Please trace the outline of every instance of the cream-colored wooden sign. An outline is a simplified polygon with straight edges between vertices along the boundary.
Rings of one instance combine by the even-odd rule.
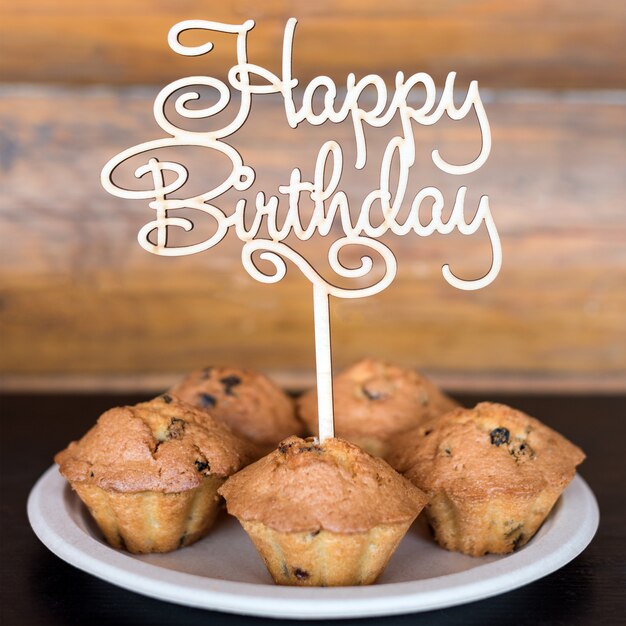
[[[292,51],[297,20],[293,18],[286,23],[283,44],[281,77],[248,61],[247,38],[255,23],[251,21],[236,25],[199,20],[184,21],[174,26],[169,33],[169,46],[180,55],[195,56],[211,52],[212,42],[186,47],[179,39],[186,31],[195,30],[232,34],[236,39],[237,63],[229,69],[228,84],[211,76],[194,76],[174,81],[159,93],[154,104],[154,117],[167,136],[129,148],[107,162],[100,177],[105,190],[121,198],[147,200],[156,217],[139,230],[138,241],[145,250],[158,255],[173,256],[194,254],[216,246],[231,229],[242,242],[242,264],[253,279],[266,283],[279,282],[285,274],[288,260],[298,267],[313,285],[313,292],[320,441],[334,435],[329,297],[360,298],[380,292],[394,280],[397,264],[392,250],[378,239],[387,232],[425,237],[437,232],[471,235],[484,226],[491,241],[492,266],[486,275],[472,280],[459,279],[447,264],[442,267],[443,278],[454,287],[466,290],[480,289],[493,281],[501,268],[501,246],[487,196],[482,196],[471,220],[465,220],[466,186],[459,187],[449,218],[443,219],[444,197],[438,188],[426,187],[409,197],[408,177],[415,160],[414,124],[426,126],[435,124],[445,115],[456,121],[475,114],[483,142],[475,159],[466,164],[450,164],[438,150],[432,150],[432,161],[441,171],[458,176],[477,171],[487,160],[491,147],[490,128],[476,82],[471,83],[458,107],[454,100],[456,73],[450,73],[439,96],[432,77],[422,72],[408,77],[398,71],[391,94],[381,76],[369,75],[358,80],[354,74],[349,74],[339,96],[338,86],[329,77],[319,76],[297,91],[299,105],[294,97],[298,81],[292,74]],[[227,210],[218,207],[214,201],[227,191],[246,191],[255,181],[255,171],[225,139],[240,130],[252,111],[253,97],[279,93],[283,100],[286,120],[293,129],[304,122],[315,126],[349,120],[353,124],[356,150],[355,169],[363,169],[367,160],[366,129],[383,127],[393,120],[399,121],[402,132],[390,138],[382,157],[378,187],[368,194],[357,211],[341,188],[343,150],[336,141],[326,141],[318,151],[313,180],[303,181],[300,170],[294,167],[287,182],[278,189],[281,197],[258,192],[253,205],[242,198]],[[134,172],[137,178],[152,177],[150,190],[132,190],[117,185],[113,180],[115,170],[128,159],[173,146],[200,146],[226,155],[233,169],[219,185],[193,197],[182,197],[181,192],[189,176],[183,164],[151,158]],[[316,235],[327,236],[336,222],[344,233],[330,245],[327,260],[332,271],[343,279],[362,279],[371,273],[375,264],[369,253],[364,253],[357,268],[344,266],[339,253],[348,246],[359,246],[380,257],[385,272],[371,284],[350,289],[330,283],[315,268],[313,263],[284,242],[289,235],[305,241]],[[213,221],[214,231],[205,241],[186,246],[168,246],[168,230],[176,227],[188,232],[195,226],[189,218],[175,215],[177,209],[197,209]],[[216,131],[196,132],[176,126],[166,115],[166,105],[173,96],[176,113],[184,119],[209,118],[225,110],[236,92],[238,108],[232,120]],[[214,90],[216,101],[205,108],[187,107],[188,103],[200,100],[199,88]],[[407,104],[410,91],[419,88],[426,96],[418,109]],[[302,195],[308,195],[314,207],[305,217],[298,204]],[[430,205],[430,223],[420,222],[420,206]],[[373,106],[363,104],[365,89],[376,93]],[[379,207],[383,221],[371,219],[374,205]],[[313,101],[322,95],[323,109],[314,111]],[[287,204],[284,220],[277,220],[282,201]],[[398,163],[398,172],[392,182],[392,162]],[[400,208],[410,204],[410,208],[400,220]]]

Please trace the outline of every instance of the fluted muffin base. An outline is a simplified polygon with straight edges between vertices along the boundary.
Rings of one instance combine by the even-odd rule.
[[[221,498],[216,492],[226,479],[207,475],[198,487],[181,492],[167,493],[146,491],[142,492],[126,493],[105,490],[93,484],[72,484],[73,488],[89,510],[109,544],[118,549],[124,549],[133,553],[168,552],[191,544],[206,535],[213,524],[221,506]]]
[[[473,556],[481,556],[487,554],[507,554],[520,548],[532,538],[549,514],[561,493],[561,488],[546,489],[538,495],[528,496],[505,495],[492,499],[457,502],[443,493],[432,496],[424,511],[437,542],[444,548]]]
[[[351,533],[336,533],[325,530],[314,532],[279,532],[259,522],[240,521],[265,563],[274,581],[281,585],[314,586],[343,586],[372,584],[384,569],[411,524],[412,520],[406,523],[378,525],[367,532]]]

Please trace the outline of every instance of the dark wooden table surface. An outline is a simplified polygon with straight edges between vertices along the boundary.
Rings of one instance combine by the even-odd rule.
[[[22,625],[171,624],[254,624],[285,623],[193,609],[147,598],[116,587],[80,571],[58,559],[39,542],[30,528],[26,515],[26,502],[29,491],[39,476],[51,463],[53,454],[86,431],[102,411],[117,404],[131,403],[145,398],[116,395],[5,395],[1,401],[1,550],[0,623],[4,626]],[[626,519],[624,501],[626,443],[626,397],[489,396],[527,411],[561,432],[584,449],[588,457],[580,471],[593,490],[599,502],[601,519],[598,533],[588,548],[570,563],[555,573],[517,590],[486,600],[452,608],[425,613],[364,620],[345,620],[343,624],[360,623],[385,625],[454,624],[474,625],[503,624],[596,625],[609,626],[626,623],[626,570],[625,557]],[[469,405],[483,398],[465,396],[458,399]]]

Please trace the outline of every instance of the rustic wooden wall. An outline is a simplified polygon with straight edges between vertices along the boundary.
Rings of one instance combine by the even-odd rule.
[[[146,254],[136,243],[136,232],[152,215],[145,204],[112,198],[99,187],[99,171],[108,158],[127,146],[160,136],[150,112],[157,87],[136,84],[160,83],[199,71],[218,75],[233,59],[224,51],[200,60],[181,59],[167,50],[164,37],[170,25],[181,18],[200,17],[226,21],[256,18],[251,47],[254,58],[276,70],[283,20],[293,14],[300,18],[294,64],[303,80],[323,72],[340,79],[349,71],[391,74],[397,69],[430,71],[440,84],[449,69],[482,82],[495,145],[487,165],[466,180],[474,203],[482,192],[490,195],[504,250],[504,267],[495,284],[477,293],[460,292],[446,285],[438,268],[445,262],[469,272],[487,269],[489,254],[485,237],[420,239],[409,236],[393,242],[400,263],[397,280],[386,292],[366,300],[333,302],[334,357],[339,366],[371,353],[425,369],[450,388],[619,389],[626,383],[626,96],[624,45],[626,11],[622,2],[386,2],[224,2],[203,10],[198,2],[83,3],[76,0],[4,2],[0,22],[0,169],[2,173],[0,275],[1,371],[3,388],[117,387],[158,389],[184,370],[212,362],[231,362],[273,371],[295,388],[310,381],[313,364],[311,288],[294,268],[278,286],[257,285],[240,267],[240,243],[230,237],[218,248],[195,257],[165,259]],[[321,140],[320,129],[288,130],[280,104],[269,99],[256,104],[248,126],[233,141],[258,172],[259,187],[273,192],[296,164],[307,174]],[[417,132],[420,147],[440,146],[461,159],[475,151],[477,135],[471,125],[443,124]],[[449,198],[461,181],[440,175],[425,157],[417,165],[416,188],[437,183]],[[184,156],[206,186],[217,175],[200,154]],[[345,172],[344,189],[361,199],[375,184]],[[333,129],[344,146],[350,145],[350,127]],[[382,147],[383,134],[371,139],[372,155]],[[323,243],[316,243],[308,254],[322,254]],[[576,88],[575,94],[544,88]]]
[[[258,24],[250,36],[251,61],[280,70],[280,47],[285,21],[292,16],[299,17],[294,62],[298,76],[307,81],[322,71],[343,81],[347,70],[362,74],[374,72],[391,78],[397,70],[413,73],[418,68],[442,79],[451,69],[480,80],[482,84],[495,87],[596,88],[623,88],[626,84],[624,35],[626,27],[626,4],[621,0],[525,0],[517,3],[506,0],[279,0],[226,0],[211,3],[194,0],[109,0],[100,3],[81,0],[21,0],[1,3],[0,12],[0,40],[5,53],[0,58],[0,72],[4,79],[13,81],[135,84],[158,83],[189,73],[190,65],[202,71],[207,65],[205,58],[194,62],[171,53],[165,44],[168,29],[179,20],[197,18],[239,24],[252,17]],[[222,72],[234,55],[231,38],[217,36],[212,71]]]

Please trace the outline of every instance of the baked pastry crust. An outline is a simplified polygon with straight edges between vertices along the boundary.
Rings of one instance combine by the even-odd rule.
[[[237,517],[255,545],[276,583],[289,585],[324,586],[370,584],[378,577],[413,521],[426,503],[426,496],[382,460],[371,456],[352,444],[340,439],[330,439],[321,444],[312,438],[290,437],[281,443],[277,450],[228,479],[218,492],[226,498],[228,512]]]
[[[214,417],[223,421],[238,435],[248,439],[267,451],[273,450],[281,440],[291,435],[302,434],[303,426],[296,416],[293,400],[272,381],[262,374],[254,371],[230,367],[209,367],[191,373],[178,383],[170,388],[168,393],[207,411]]]
[[[109,409],[99,418],[97,424],[78,441],[72,442],[54,457],[61,472],[70,482],[93,484],[104,489],[123,492],[156,491],[174,493],[199,486],[204,476],[211,475],[225,478],[247,464],[254,456],[253,447],[232,433],[228,427],[201,410],[165,394],[149,402]]]
[[[443,393],[431,382],[416,371],[367,357],[340,373],[333,381],[335,430],[337,435],[358,445],[370,453],[385,458],[388,452],[388,441],[393,436],[411,429],[423,421],[457,407],[457,403]],[[317,392],[313,388],[298,399],[299,414],[311,432],[317,434]]]
[[[80,440],[72,443],[55,457],[61,472],[87,507],[109,543],[114,547],[136,553],[165,552],[191,544],[208,532],[222,506],[217,491],[227,476],[238,470],[256,455],[253,445],[236,437],[225,425],[204,412],[165,394],[149,402],[109,410],[100,417],[97,424]]]
[[[244,521],[255,521],[281,532],[314,532],[322,529],[342,533],[363,532],[381,524],[391,524],[413,520],[426,503],[425,495],[381,459],[371,456],[353,444],[337,438],[326,440],[322,445],[312,438],[290,437],[282,442],[275,451],[232,476],[220,489],[219,493],[225,497],[229,513]]]
[[[547,516],[561,493],[574,476],[576,468],[585,458],[584,452],[564,437],[535,419],[506,405],[484,402],[471,409],[460,408],[431,420],[393,440],[388,462],[428,494],[429,502],[426,512],[438,542],[446,548],[477,556],[487,553],[507,553],[524,545],[535,533]]]

